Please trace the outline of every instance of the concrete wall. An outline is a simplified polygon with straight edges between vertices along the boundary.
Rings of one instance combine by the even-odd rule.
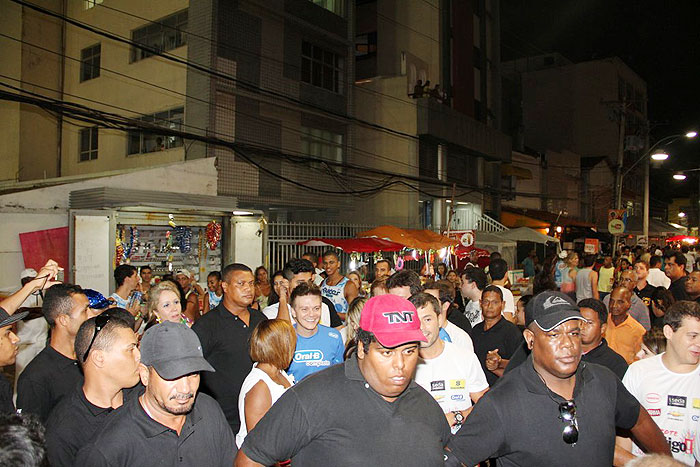
[[[0,180],[15,180],[19,174],[19,153],[20,141],[19,137],[20,119],[20,104],[0,99],[0,142]],[[0,74],[17,79],[21,78],[21,47],[19,43],[6,38],[0,38]],[[0,32],[15,38],[20,39],[22,34],[21,6],[7,1],[2,7],[2,14],[0,14]],[[19,82],[3,78],[4,82],[17,86]]]

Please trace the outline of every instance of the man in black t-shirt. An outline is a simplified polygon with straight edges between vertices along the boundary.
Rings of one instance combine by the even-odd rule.
[[[236,450],[234,438],[220,407],[213,399],[205,394],[198,393],[201,373],[213,372],[214,368],[203,358],[201,345],[195,333],[184,324],[165,321],[150,328],[145,332],[141,341],[141,362],[139,366],[139,377],[146,390],[138,397],[132,398],[114,413],[89,444],[80,449],[76,457],[74,467],[149,467],[157,465],[191,467],[232,467]]]
[[[664,256],[664,271],[666,275],[671,281],[669,288],[676,301],[683,300],[688,300],[689,298],[685,289],[685,283],[688,277],[686,271],[687,260],[684,254],[679,251],[671,251]]]
[[[412,380],[418,360],[418,341],[425,341],[415,308],[408,300],[389,294],[370,298],[363,308],[357,333],[358,350],[344,362],[314,374],[288,389],[249,433],[239,451],[235,465],[239,467],[269,465],[291,458],[293,466],[387,466],[412,465],[424,467],[443,467],[442,448],[449,438],[450,428],[438,403]]]
[[[134,388],[139,381],[139,370],[140,353],[138,349],[138,337],[133,330],[134,318],[128,311],[118,308],[112,308],[82,324],[76,336],[76,354],[84,374],[84,382],[64,397],[52,411],[46,424],[46,440],[47,456],[52,467],[70,467],[74,465],[76,454],[107,421],[113,412],[133,397],[137,397],[140,387]]]
[[[650,322],[653,323],[656,318],[653,312],[652,305],[652,297],[656,289],[657,288],[648,283],[647,279],[649,272],[649,265],[646,261],[639,260],[634,261],[634,269],[637,275],[637,282],[633,291],[643,302],[647,307],[649,314]]]
[[[622,379],[628,367],[628,365],[624,358],[609,347],[606,340],[602,337],[607,326],[608,311],[605,305],[602,301],[591,298],[582,300],[577,304],[584,319],[580,324],[581,328],[582,360],[583,361],[599,364],[608,368],[615,373],[618,378]]]
[[[520,345],[523,337],[517,326],[505,319],[502,313],[505,305],[502,292],[498,286],[490,285],[483,289],[480,304],[483,321],[475,325],[471,333],[475,352],[481,364],[490,387],[494,385],[503,374],[510,358]]]
[[[18,379],[17,388],[17,408],[38,415],[42,423],[46,422],[51,411],[63,397],[73,391],[84,379],[77,361],[74,347],[75,337],[81,324],[91,317],[88,298],[79,286],[65,283],[53,285],[45,294],[42,311],[50,327],[51,335],[49,344],[27,366]]]
[[[192,327],[201,342],[204,356],[211,365],[215,368],[217,372],[205,372],[202,376],[202,389],[219,403],[234,433],[238,432],[240,425],[238,409],[238,395],[244,380],[252,368],[253,364],[248,351],[249,340],[253,330],[258,323],[267,319],[261,312],[250,307],[254,298],[254,274],[248,266],[238,263],[234,263],[225,267],[222,273],[222,286],[224,295],[219,305],[196,321]]]
[[[459,431],[447,444],[445,466],[474,465],[486,459],[495,457],[498,466],[530,465],[605,466],[612,466],[615,447],[615,427],[629,429],[648,451],[670,455],[670,450],[664,436],[648,414],[611,371],[594,363],[581,362],[580,322],[584,319],[569,297],[559,292],[545,291],[533,298],[526,308],[526,328],[524,335],[531,353],[527,360],[507,375],[477,403]]]

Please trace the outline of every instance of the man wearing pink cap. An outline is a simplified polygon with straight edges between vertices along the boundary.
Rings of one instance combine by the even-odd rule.
[[[412,380],[418,358],[418,343],[426,340],[421,330],[415,307],[407,300],[391,294],[370,298],[363,308],[357,333],[358,348],[345,362],[314,374],[288,390],[272,407],[248,435],[236,459],[236,466],[272,465],[290,458],[294,467],[324,465],[343,466],[366,465],[403,465],[444,466],[442,447],[450,436],[450,428],[437,402]]]

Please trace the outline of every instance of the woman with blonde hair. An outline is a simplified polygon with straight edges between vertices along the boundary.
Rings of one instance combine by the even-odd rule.
[[[184,324],[191,326],[193,322],[183,314],[180,292],[175,283],[168,280],[163,280],[155,286],[150,289],[147,313],[148,313],[147,320],[146,329],[154,325],[164,321],[170,321]]]
[[[240,429],[236,437],[236,442],[239,449],[247,435],[285,391],[295,383],[293,378],[284,371],[291,364],[296,347],[296,333],[293,327],[287,320],[273,319],[260,322],[253,331],[250,338],[249,351],[250,356],[254,363],[253,368],[244,381],[239,394],[238,405],[240,420]]]
[[[575,281],[578,269],[579,255],[574,251],[570,251],[564,262],[565,266],[562,271],[562,283],[560,288],[561,292],[571,295],[575,293],[576,287]]]
[[[350,304],[346,317],[346,326],[340,330],[341,335],[346,346],[346,352],[349,347],[356,345],[355,340],[356,333],[359,326],[361,312],[369,297],[356,297]]]

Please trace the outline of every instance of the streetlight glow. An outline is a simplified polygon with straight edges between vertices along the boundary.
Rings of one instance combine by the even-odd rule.
[[[684,218],[686,215],[687,214],[683,212],[679,212],[678,215],[679,218]]]
[[[680,173],[675,173],[672,177],[676,180],[682,181],[686,179],[688,177],[683,173],[682,173],[678,172]]]
[[[662,150],[657,151],[651,155],[651,158],[656,161],[661,161],[665,160],[669,158],[669,156],[666,152]]]
[[[695,131],[691,131],[687,133],[686,132],[685,137],[690,138],[695,138],[697,136],[697,132]]]

